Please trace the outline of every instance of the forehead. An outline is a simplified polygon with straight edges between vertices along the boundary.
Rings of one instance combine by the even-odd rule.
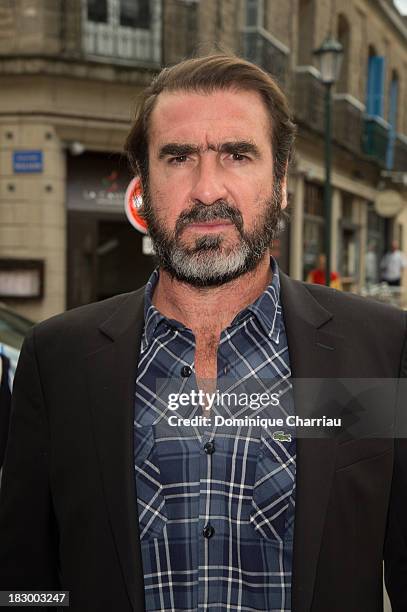
[[[187,142],[201,142],[203,139],[210,142],[237,139],[249,139],[259,144],[270,142],[270,120],[264,103],[259,93],[253,91],[231,90],[217,90],[210,93],[201,93],[178,91],[160,93],[150,118],[149,139],[152,146],[171,140],[179,140]]]

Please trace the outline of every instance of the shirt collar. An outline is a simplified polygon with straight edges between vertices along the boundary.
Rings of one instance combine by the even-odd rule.
[[[278,265],[275,259],[271,256],[270,261],[272,273],[272,279],[270,283],[261,295],[253,303],[243,310],[238,313],[229,327],[229,329],[238,324],[252,314],[255,316],[267,336],[273,341],[278,344],[282,319],[282,312],[280,300],[280,281]],[[175,320],[169,320],[156,309],[152,302],[153,293],[159,277],[159,270],[157,267],[151,275],[145,288],[144,324],[144,341],[148,346],[153,338],[156,330],[160,323],[165,322],[181,329],[187,329]]]
[[[254,315],[268,337],[277,344],[279,343],[280,330],[282,321],[282,311],[280,297],[280,280],[278,264],[274,258],[270,256],[270,263],[272,274],[272,280],[261,295],[251,304],[239,313],[232,322],[231,327],[248,317],[250,312]]]
[[[153,293],[159,277],[159,270],[157,267],[151,275],[145,288],[144,320],[144,339],[147,345],[149,345],[154,335],[156,329],[159,324],[166,319],[155,307],[152,302]]]

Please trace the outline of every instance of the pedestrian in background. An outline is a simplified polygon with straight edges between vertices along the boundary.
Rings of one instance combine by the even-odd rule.
[[[325,254],[318,254],[317,263],[317,267],[310,271],[307,277],[307,282],[315,284],[326,285],[326,258]],[[331,270],[330,277],[330,286],[336,289],[340,289],[342,288],[340,279],[339,275],[335,272]]]
[[[391,245],[391,251],[385,254],[381,262],[380,266],[382,274],[382,280],[386,282],[390,286],[401,286],[401,281],[403,269],[407,266],[407,259],[403,252],[399,249],[399,245],[398,241],[394,240]]]

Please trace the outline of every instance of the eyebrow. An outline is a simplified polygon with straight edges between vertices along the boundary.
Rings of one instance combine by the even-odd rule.
[[[169,156],[173,156],[175,157],[200,153],[210,150],[220,153],[237,154],[251,154],[254,158],[259,159],[261,156],[260,151],[256,145],[251,141],[243,140],[231,141],[215,144],[209,144],[206,148],[188,143],[168,143],[160,147],[159,152],[159,160]]]

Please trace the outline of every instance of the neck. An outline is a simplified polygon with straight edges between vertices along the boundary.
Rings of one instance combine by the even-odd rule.
[[[256,300],[269,284],[272,276],[270,265],[269,253],[267,252],[256,268],[252,271],[242,275],[234,280],[217,287],[198,288],[172,278],[169,273],[161,269],[159,279],[153,295],[153,305],[166,317],[176,319],[193,331],[195,335],[210,331],[219,335],[222,329],[226,328],[240,311]]]

